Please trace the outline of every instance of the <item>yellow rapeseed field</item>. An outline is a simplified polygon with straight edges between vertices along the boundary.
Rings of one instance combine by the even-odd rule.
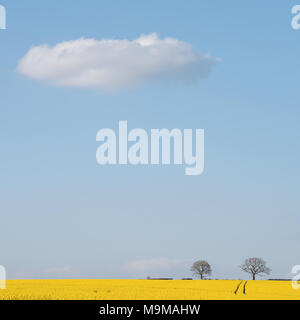
[[[182,299],[203,300],[208,300],[215,299],[219,300],[246,299],[300,299],[300,290],[294,290],[290,281],[266,281],[258,280],[254,281],[228,280],[8,280],[6,283],[6,290],[0,290],[0,299],[27,300],[35,299],[42,300],[49,300],[53,299],[64,300],[75,300],[79,299],[90,300],[124,300],[128,299],[141,300],[151,300],[149,299],[164,300],[171,299],[178,300]]]

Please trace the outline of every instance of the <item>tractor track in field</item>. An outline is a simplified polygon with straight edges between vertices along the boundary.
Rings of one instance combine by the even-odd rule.
[[[243,294],[246,294],[246,288],[247,282],[246,280],[243,286]]]
[[[234,294],[238,294],[237,293],[243,281],[240,281],[236,288],[236,291],[235,289]]]
[[[244,294],[245,296],[246,292],[246,289],[247,281],[241,280],[237,286],[234,292],[235,296],[236,295],[240,292]]]

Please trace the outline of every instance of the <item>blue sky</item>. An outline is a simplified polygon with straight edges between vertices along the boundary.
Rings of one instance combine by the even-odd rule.
[[[96,1],[7,1],[1,0],[7,11],[7,30],[0,30],[0,92],[1,96],[0,139],[1,154],[0,169],[0,208],[1,222],[0,245],[0,264],[6,266],[8,278],[131,278],[148,276],[170,276],[179,278],[191,275],[189,268],[194,260],[207,259],[212,265],[214,278],[243,278],[239,266],[245,258],[253,256],[263,257],[272,269],[272,278],[287,277],[293,265],[297,264],[299,212],[299,140],[299,75],[300,32],[291,28],[291,8],[297,1],[278,1],[272,4],[260,1],[188,1]],[[17,70],[18,64],[31,47],[46,44],[53,46],[62,42],[81,38],[133,40],[155,31],[161,39],[171,37],[190,44],[196,52],[207,53],[223,60],[213,68],[209,78],[187,84],[165,80],[146,81],[132,90],[126,88],[112,92],[94,89],[56,86],[21,75]],[[188,177],[181,166],[98,166],[95,160],[97,130],[108,127],[117,129],[118,120],[127,120],[130,128],[205,128],[205,169],[202,176]]]

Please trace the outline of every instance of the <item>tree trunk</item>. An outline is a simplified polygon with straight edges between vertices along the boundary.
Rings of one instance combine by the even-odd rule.
[[[255,280],[255,274],[252,274],[252,280]]]
[[[203,279],[203,274],[200,274],[200,277],[202,281]]]

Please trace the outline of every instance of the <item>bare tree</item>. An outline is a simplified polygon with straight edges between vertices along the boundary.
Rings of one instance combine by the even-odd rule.
[[[252,275],[252,279],[254,280],[256,279],[256,275],[260,276],[263,274],[270,274],[271,270],[266,266],[266,262],[261,258],[257,258],[253,257],[254,258],[249,258],[244,261],[244,262],[240,267],[242,271],[249,273]]]
[[[197,276],[201,278],[201,280],[206,276],[204,275],[209,275],[213,272],[212,271],[211,267],[207,261],[203,260],[195,261],[191,268],[191,271],[195,274],[193,275]]]

